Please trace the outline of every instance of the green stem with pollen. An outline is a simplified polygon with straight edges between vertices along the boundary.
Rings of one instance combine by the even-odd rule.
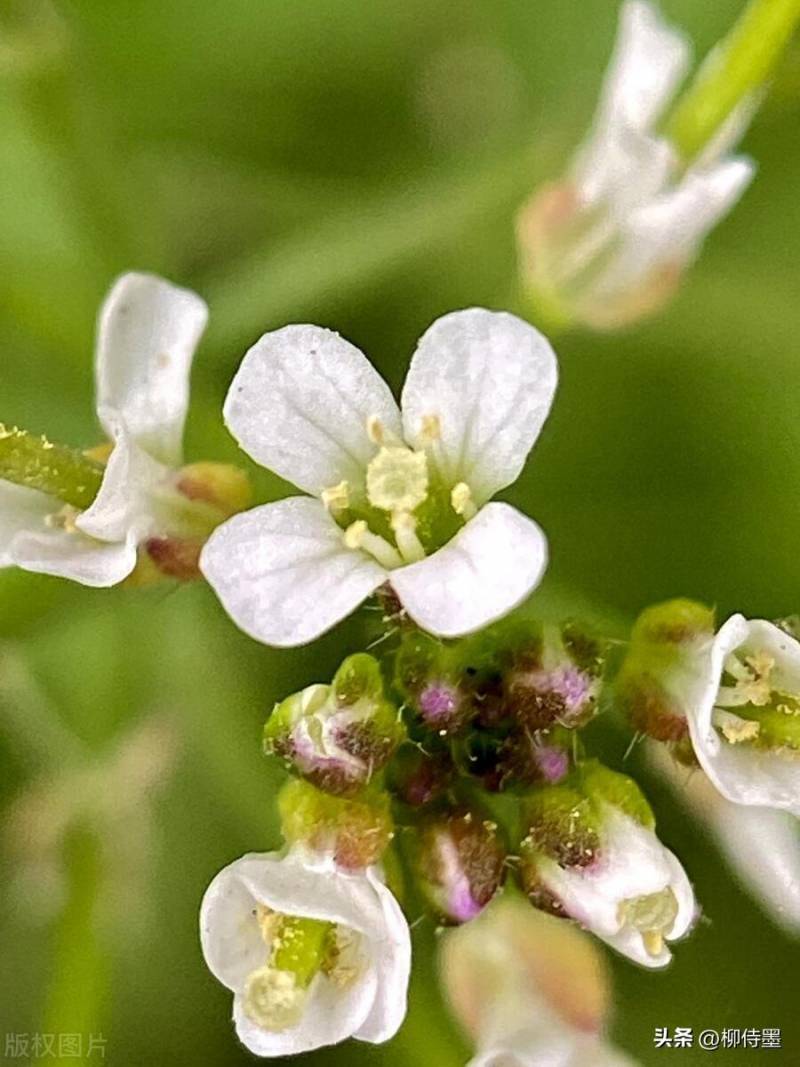
[[[800,0],[752,0],[727,36],[708,56],[688,90],[682,95],[667,121],[665,131],[686,163],[691,161],[713,137],[738,104],[762,86],[776,67],[800,20]]]
[[[0,479],[43,492],[81,510],[87,508],[97,496],[105,468],[78,450],[51,443],[46,437],[33,435],[27,431],[15,428],[8,429],[0,422]]]

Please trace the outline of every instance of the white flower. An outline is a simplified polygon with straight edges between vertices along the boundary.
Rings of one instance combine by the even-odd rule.
[[[548,413],[556,385],[557,363],[549,343],[535,328],[508,314],[472,308],[437,319],[420,341],[404,384],[401,414],[391,392],[360,351],[333,332],[313,326],[289,326],[263,336],[246,355],[229,391],[224,414],[232,434],[254,459],[309,494],[261,506],[231,519],[216,531],[203,550],[200,567],[234,621],[252,637],[275,646],[307,643],[334,625],[388,579],[409,615],[424,629],[449,637],[473,631],[513,609],[538,584],[546,565],[546,539],[537,525],[506,503],[488,503],[492,495],[516,479]]]
[[[622,8],[618,38],[590,135],[577,154],[567,179],[537,192],[519,216],[518,233],[522,271],[529,288],[556,313],[596,328],[614,328],[659,308],[671,295],[683,272],[698,254],[705,236],[735,204],[755,174],[751,159],[726,156],[743,132],[753,112],[751,101],[739,106],[699,156],[685,168],[670,141],[658,132],[658,124],[687,70],[691,48],[685,37],[665,24],[656,7],[642,0],[628,0]]]
[[[0,481],[0,564],[63,577],[91,586],[111,586],[131,574],[137,562],[137,546],[143,541],[183,527],[179,508],[175,509],[174,469],[180,462],[182,431],[188,404],[190,364],[206,322],[207,307],[197,295],[152,276],[132,273],[120,277],[109,294],[100,312],[96,353],[96,387],[98,419],[113,445],[96,499],[82,512],[38,490]]]
[[[455,1014],[478,1046],[470,1067],[632,1067],[633,1061],[606,1041],[603,1033],[609,1012],[610,982],[603,960],[588,938],[576,928],[539,912],[517,899],[497,898],[477,919],[444,935],[441,946],[441,968],[444,987]]]
[[[373,1043],[389,1041],[404,1020],[410,964],[410,936],[403,912],[373,866],[357,873],[341,871],[330,858],[296,847],[284,856],[274,853],[245,855],[219,872],[204,895],[200,916],[201,940],[205,961],[216,978],[234,993],[233,1016],[238,1036],[250,1051],[261,1056],[292,1055],[353,1038]]]
[[[648,743],[648,754],[651,761],[667,778],[676,794],[698,820],[709,828],[721,850],[740,879],[776,923],[792,934],[800,934],[800,822],[788,812],[731,803],[721,795],[701,770],[683,767],[667,754],[662,746]]]
[[[800,816],[800,643],[777,626],[765,620],[747,620],[741,615],[733,615],[719,630],[705,659],[702,679],[685,698],[685,709],[695,754],[705,772],[723,796],[736,804],[781,809]]]
[[[535,880],[550,898],[554,910],[575,920],[618,951],[639,963],[651,968],[663,967],[671,960],[671,954],[666,942],[678,939],[688,931],[696,916],[696,905],[692,888],[679,861],[659,840],[651,826],[605,801],[598,801],[600,820],[597,830],[598,840],[589,863],[565,866],[548,856],[540,855],[535,859]]]

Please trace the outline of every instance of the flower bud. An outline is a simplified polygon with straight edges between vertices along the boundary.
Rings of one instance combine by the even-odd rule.
[[[352,795],[369,783],[375,773],[382,769],[404,735],[404,729],[397,708],[386,698],[379,665],[374,658],[363,652],[347,658],[339,668],[331,685],[314,684],[291,696],[275,706],[264,728],[264,748],[267,753],[279,755],[293,771],[328,792],[341,795]]]
[[[504,695],[506,704],[522,727],[528,731],[544,729],[557,723],[572,728],[584,725],[595,713],[604,664],[604,650],[601,643],[570,624],[559,627],[546,625],[530,634],[525,642],[517,646],[513,653],[511,665],[504,675]]]
[[[461,673],[458,646],[447,646],[420,632],[413,632],[403,640],[396,661],[396,684],[423,726],[444,736],[459,732],[465,727],[475,712]]]
[[[428,752],[413,744],[404,744],[397,752],[392,762],[389,772],[389,786],[393,793],[404,803],[413,808],[423,807],[440,797],[451,784],[454,776],[454,766],[449,752],[444,749]]]
[[[252,487],[246,472],[235,466],[217,462],[204,461],[184,466],[178,473],[176,489],[189,500],[206,503],[220,512],[221,519],[229,517],[249,508],[252,503]]]
[[[289,844],[302,844],[316,852],[332,854],[338,866],[346,870],[355,870],[370,866],[378,861],[393,837],[393,825],[388,794],[366,790],[356,799],[339,798],[323,792],[306,782],[294,780],[289,782],[281,789],[278,800],[283,836]]]
[[[647,967],[662,967],[672,958],[665,942],[683,936],[697,915],[692,887],[677,859],[661,844],[655,834],[651,809],[632,779],[607,769],[594,760],[580,765],[565,784],[539,790],[528,799],[523,812],[528,831],[520,850],[520,879],[533,904],[543,910],[577,920],[616,949]]]
[[[417,839],[414,852],[415,866],[419,876],[419,884],[426,899],[443,922],[457,924],[468,921],[480,913],[499,889],[504,879],[506,848],[496,824],[476,811],[463,808],[429,816],[415,832]]]
[[[633,628],[628,652],[616,681],[616,696],[637,732],[665,742],[682,742],[688,735],[686,711],[692,693],[702,681],[714,628],[713,611],[702,604],[685,599],[677,599],[647,608],[638,618]]]

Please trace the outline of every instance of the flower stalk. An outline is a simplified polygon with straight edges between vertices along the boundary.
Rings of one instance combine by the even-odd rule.
[[[97,496],[103,477],[103,466],[80,451],[66,446],[52,443],[44,435],[39,436],[18,428],[9,428],[0,422],[0,479],[45,493],[81,510],[86,509]]]
[[[729,34],[713,49],[690,86],[680,99],[666,122],[665,131],[686,164],[692,161],[712,139],[735,109],[763,86],[778,64],[800,20],[800,0],[751,0]]]

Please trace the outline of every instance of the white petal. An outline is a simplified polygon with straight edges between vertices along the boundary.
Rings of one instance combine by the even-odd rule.
[[[133,571],[137,561],[136,545],[132,539],[115,543],[105,543],[76,532],[69,532],[59,529],[44,529],[20,533],[14,540],[14,564],[26,570],[67,579],[92,587],[110,587],[122,581]]]
[[[0,479],[0,567],[7,567],[16,565],[13,548],[17,535],[23,532],[44,532],[46,518],[61,506],[57,501],[45,494],[33,489],[16,485]]]
[[[691,46],[684,34],[666,24],[653,4],[639,0],[628,0],[622,8],[614,53],[607,71],[596,121],[598,125],[625,126],[644,131],[652,126],[668,103],[687,70],[691,54]]]
[[[254,460],[314,496],[344,480],[356,485],[363,483],[365,467],[376,451],[365,429],[369,416],[377,416],[386,428],[395,435],[400,435],[399,411],[390,390],[363,354],[333,331],[310,325],[293,325],[265,334],[246,354],[230,388],[224,407],[225,423],[241,446]]]
[[[544,534],[534,522],[509,505],[494,501],[485,506],[443,548],[424,560],[391,572],[390,580],[406,611],[418,625],[432,633],[448,638],[472,632],[505,615],[525,599],[540,581],[547,565],[547,544]]]
[[[448,314],[434,322],[421,339],[411,363],[402,394],[403,425],[407,442],[417,444],[426,415],[439,415],[441,438],[436,454],[444,478],[449,488],[464,480],[478,503],[483,503],[518,476],[550,410],[557,382],[557,361],[549,342],[536,328],[511,314],[476,308]]]
[[[366,875],[382,904],[385,935],[375,942],[376,953],[375,960],[377,979],[376,997],[369,1015],[354,1034],[357,1039],[373,1043],[379,1043],[390,1040],[400,1028],[407,1010],[407,992],[411,963],[411,946],[408,924],[398,902],[373,868],[367,868]]]
[[[214,532],[201,553],[200,568],[234,622],[252,637],[267,644],[282,647],[300,645],[313,640],[349,614],[387,578],[383,569],[362,553],[344,548],[342,532],[317,500],[295,497],[259,507],[233,517]]]
[[[115,444],[106,466],[99,492],[90,506],[77,517],[75,524],[82,532],[98,540],[108,542],[123,542],[130,539],[136,544],[150,535],[161,531],[163,523],[156,515],[155,496],[159,488],[169,480],[170,471],[153,458],[137,444],[128,430],[116,418],[109,415],[107,423]]]
[[[709,681],[702,699],[687,708],[688,722],[694,749],[701,766],[723,796],[737,804],[786,810],[800,816],[800,758],[797,754],[758,748],[744,743],[736,745],[722,740],[712,723],[715,702],[726,659],[730,653],[741,646],[767,650],[775,659],[775,678],[784,679],[789,691],[800,693],[800,644],[771,623],[763,620],[746,621],[742,615],[733,615],[721,628],[712,644]]]
[[[207,306],[197,295],[152,275],[131,273],[118,278],[100,312],[96,358],[96,380],[98,412],[105,429],[111,434],[113,429],[106,424],[105,411],[115,411],[123,418],[137,443],[165,462],[176,464],[180,461],[183,427],[189,400],[189,374],[194,351],[207,322]]]
[[[468,1062],[467,1067],[634,1067],[635,1061],[622,1052],[609,1045],[600,1037],[571,1029],[553,1019],[533,1019],[519,1029],[508,1031],[485,1043],[476,1056]]]

